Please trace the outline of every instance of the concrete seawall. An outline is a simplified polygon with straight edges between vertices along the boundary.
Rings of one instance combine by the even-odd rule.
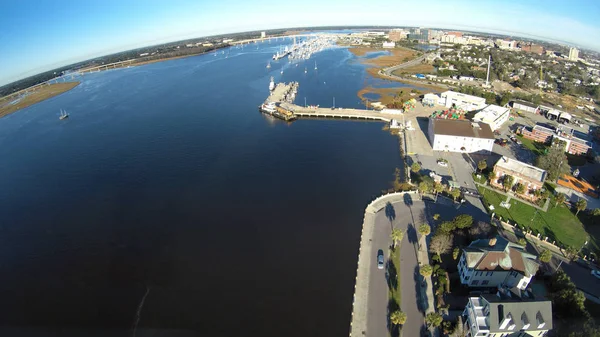
[[[404,195],[409,193],[413,198],[418,197],[417,192],[397,192],[383,195],[375,199],[368,204],[365,211],[360,242],[356,281],[355,284],[355,289],[353,297],[353,306],[350,327],[350,336],[353,337],[365,336],[367,327],[368,299],[368,293],[370,278],[369,272],[374,257],[370,256],[371,247],[371,243],[374,231],[375,214],[380,210],[384,208],[387,202],[394,202],[404,200]]]

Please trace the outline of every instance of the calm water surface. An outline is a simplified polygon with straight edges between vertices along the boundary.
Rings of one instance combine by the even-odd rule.
[[[302,63],[273,62],[270,70],[264,66],[279,46],[267,43],[231,50],[229,56],[212,54],[130,68],[85,75],[77,88],[0,120],[0,275],[0,327],[36,327],[65,333],[79,329],[87,333],[109,330],[112,335],[129,336],[139,308],[138,337],[158,331],[177,331],[185,335],[218,336],[348,336],[361,225],[365,204],[389,184],[395,167],[400,167],[397,139],[382,130],[381,123],[315,120],[303,120],[288,124],[261,116],[256,108],[268,94],[268,79],[300,82],[297,102],[329,106],[335,96],[336,106],[361,107],[356,93],[367,80],[364,69],[346,49],[329,49]],[[61,107],[72,113],[68,121],[57,120]],[[143,306],[140,302],[148,290]]]

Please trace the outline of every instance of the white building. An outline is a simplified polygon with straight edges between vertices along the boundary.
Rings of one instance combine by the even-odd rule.
[[[261,38],[266,38],[266,33],[267,32],[263,31],[261,33]]]
[[[579,57],[578,55],[579,53],[578,49],[574,48],[570,48],[568,58],[571,61],[576,61],[580,58]]]
[[[506,50],[512,50],[517,49],[517,42],[513,40],[509,40],[497,39],[495,42],[496,46],[501,49]]]
[[[458,266],[461,283],[471,287],[489,287],[506,286],[510,288],[515,287],[521,290],[526,289],[531,280],[536,273],[539,267],[536,256],[526,252],[524,247],[509,242],[503,238],[499,236],[491,239],[479,240],[473,241],[468,247],[464,248]]]
[[[383,42],[382,47],[385,48],[395,48],[395,42]]]
[[[432,93],[428,93],[426,94],[425,94],[422,100],[423,105],[427,105],[431,106],[439,104],[440,98],[441,97],[437,95]]]
[[[532,113],[537,113],[539,105],[534,104],[529,102],[518,100],[516,100],[512,102],[512,107],[515,109]]]
[[[443,119],[429,118],[428,135],[434,151],[442,151],[472,153],[477,152],[491,153],[494,142],[494,136],[489,125],[482,123],[473,123],[467,120]]]
[[[500,287],[496,294],[483,294],[476,297],[471,297],[463,313],[464,319],[464,330],[469,337],[486,337],[523,336],[533,337],[544,336],[553,327],[552,316],[552,304],[550,300],[537,299],[531,291],[522,291]]]
[[[495,105],[489,105],[482,110],[475,114],[473,121],[478,122],[489,124],[492,131],[499,129],[504,123],[508,121],[510,114],[510,109],[502,107]]]
[[[481,109],[486,106],[485,98],[469,95],[464,94],[452,91],[447,91],[440,94],[442,104],[449,108],[453,106],[469,111]]]

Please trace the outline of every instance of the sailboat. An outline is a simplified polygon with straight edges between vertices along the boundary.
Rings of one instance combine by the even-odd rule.
[[[59,119],[62,120],[63,120],[69,117],[69,114],[65,111],[61,109],[60,111],[60,115]]]
[[[270,62],[269,61],[266,67],[267,69],[271,68]]]
[[[283,74],[283,68],[280,73],[281,74]]]
[[[314,70],[317,70],[317,65],[315,60],[315,66]]]
[[[307,68],[305,66],[305,73],[307,73]]]

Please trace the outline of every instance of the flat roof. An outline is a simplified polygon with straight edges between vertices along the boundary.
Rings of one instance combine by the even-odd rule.
[[[475,114],[473,118],[475,119],[484,120],[488,118],[496,119],[496,118],[509,112],[509,109],[495,105],[491,104],[493,105],[489,105],[480,111]]]
[[[538,130],[553,134],[554,134],[555,130],[538,124],[536,124],[533,128],[533,130]]]
[[[525,106],[527,106],[533,108],[538,108],[539,105],[537,105],[533,103],[521,100],[514,100],[513,102],[513,106],[514,108],[514,104],[519,104]]]
[[[485,98],[476,96],[469,95],[457,92],[451,91],[448,91],[441,93],[441,97],[448,96],[454,96],[458,98],[460,98],[464,100],[477,103],[481,103],[485,104]]]
[[[432,119],[434,135],[444,135],[475,138],[491,139],[495,138],[489,125],[485,123],[474,123],[467,120],[443,119]]]
[[[521,162],[515,159],[509,158],[504,156],[496,162],[496,166],[507,169],[520,174],[525,177],[541,182],[545,180],[546,175],[546,171],[537,167]]]

